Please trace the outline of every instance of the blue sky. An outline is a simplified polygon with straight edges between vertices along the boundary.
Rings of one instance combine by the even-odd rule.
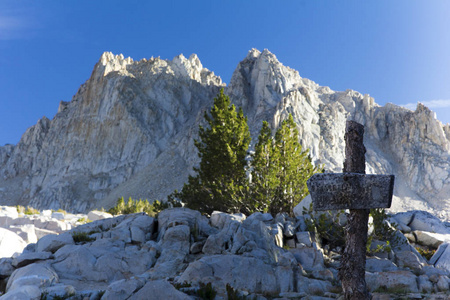
[[[247,1],[134,1],[50,0],[44,1],[1,0],[0,5],[0,145],[17,143],[27,128],[35,124],[44,115],[53,119],[60,100],[69,101],[80,85],[88,79],[94,66],[104,51],[111,51],[137,60],[154,56],[170,59],[182,52],[186,57],[196,52],[205,67],[213,71],[228,83],[235,68],[251,48],[268,49],[284,64],[299,71],[300,75],[335,90],[352,89],[372,96],[379,105],[389,102],[414,108],[418,101],[429,105],[437,114],[438,119],[445,123],[450,121],[450,1],[386,1],[382,0],[352,1],[321,0]]]

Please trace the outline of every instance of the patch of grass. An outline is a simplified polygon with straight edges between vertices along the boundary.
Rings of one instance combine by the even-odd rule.
[[[37,209],[27,206],[27,207],[24,213],[27,215],[41,214],[39,213],[41,212]]]
[[[24,213],[25,211],[25,207],[20,205],[17,205],[16,208],[17,212],[20,213]]]
[[[76,221],[83,224],[84,224],[92,222],[93,221],[87,218],[81,218]]]
[[[284,244],[283,247],[284,250],[289,250],[292,248],[286,244]]]
[[[415,247],[419,254],[428,260],[430,260],[434,254],[435,254],[436,250],[432,249],[431,250],[422,248],[420,247]]]
[[[187,288],[192,287],[191,283],[188,283],[184,282],[186,283],[173,283],[173,286],[178,290],[182,289],[183,288]]]
[[[72,236],[75,243],[85,243],[94,241],[96,239],[90,237],[90,233],[82,232],[72,232]]]
[[[138,200],[134,200],[130,197],[126,203],[123,196],[121,197],[113,208],[109,209],[108,212],[113,215],[128,214],[144,212],[150,216],[154,217],[161,211],[168,208],[173,207],[181,206],[182,205],[175,201],[162,202],[155,200],[150,204],[148,200],[144,200],[140,199]]]
[[[39,210],[29,206],[25,207],[20,205],[17,205],[16,208],[18,213],[24,213],[25,215],[29,215],[40,214],[40,212]]]
[[[217,294],[217,291],[212,287],[212,283],[210,282],[205,285],[204,283],[200,283],[200,287],[197,292],[197,295],[200,299],[205,300],[213,300]]]

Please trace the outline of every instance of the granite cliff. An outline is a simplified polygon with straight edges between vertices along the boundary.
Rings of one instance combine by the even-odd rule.
[[[327,171],[338,172],[342,171],[345,121],[350,119],[365,124],[367,173],[391,173],[396,175],[394,210],[422,209],[430,211],[445,219],[450,219],[450,126],[439,122],[432,111],[421,104],[413,111],[391,104],[379,107],[371,97],[351,90],[337,92],[300,76],[298,72],[281,64],[273,54],[266,50],[262,52],[252,49],[238,65],[227,88],[214,73],[204,68],[196,55],[175,57],[172,61],[155,58],[137,61],[107,52],[102,55],[91,76],[81,87],[70,102],[61,102],[56,116],[51,120],[44,117],[34,126],[27,130],[18,144],[0,147],[0,201],[4,204],[26,204],[41,208],[60,208],[79,212],[98,207],[109,207],[121,196],[131,196],[137,198],[162,199],[173,190],[182,186],[198,159],[193,142],[204,113],[210,107],[213,98],[222,86],[237,106],[241,106],[248,117],[250,128],[255,142],[262,120],[267,120],[275,130],[290,112],[298,125],[302,145],[309,149],[315,163],[324,165]]]

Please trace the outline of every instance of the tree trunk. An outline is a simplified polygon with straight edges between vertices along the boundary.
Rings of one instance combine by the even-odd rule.
[[[339,277],[341,281],[345,299],[359,300],[366,299],[370,299],[365,280],[366,246],[367,240],[369,209],[364,209],[360,210],[350,210],[347,225],[345,229],[346,233],[346,241],[344,250],[342,254],[341,265],[339,271]],[[344,168],[343,172],[361,173],[365,174],[365,154],[366,150],[363,143],[364,126],[354,121],[347,121],[346,127],[345,138],[346,143]]]

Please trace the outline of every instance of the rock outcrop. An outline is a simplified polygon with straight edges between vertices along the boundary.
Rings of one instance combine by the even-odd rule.
[[[214,290],[217,294],[214,299],[233,299],[232,296],[251,299],[336,299],[342,296],[338,272],[340,256],[336,247],[328,245],[322,248],[319,236],[305,229],[305,220],[319,216],[305,214],[292,218],[282,213],[274,217],[269,214],[255,213],[249,216],[216,212],[209,218],[187,208],[175,208],[162,211],[155,219],[143,213],[117,216],[81,225],[59,234],[50,234],[27,246],[22,254],[0,259],[0,279],[5,287],[5,293],[0,299],[166,299],[195,299],[203,293]],[[448,299],[450,291],[450,245],[447,241],[450,236],[450,224],[442,222],[420,210],[391,216],[390,220],[413,232],[440,229],[439,246],[429,261],[416,251],[416,241],[410,243],[401,231],[397,231],[397,240],[389,247],[377,247],[382,241],[372,240],[372,250],[366,261],[366,279],[368,288],[376,299]],[[421,247],[437,248],[424,241]]]
[[[220,88],[225,86],[216,75],[203,67],[196,55],[186,58],[181,55],[170,61],[157,58],[137,61],[105,52],[95,67],[90,79],[82,86],[70,102],[61,102],[56,117],[51,120],[44,118],[28,130],[17,145],[0,147],[0,202],[11,204],[26,204],[41,208],[61,208],[84,213],[92,208],[111,207],[120,196],[163,200],[173,189],[180,189],[198,159],[193,141],[206,111]],[[435,117],[434,113],[421,104],[413,111],[390,104],[381,107],[370,97],[351,90],[336,92],[300,76],[298,72],[281,64],[273,53],[253,49],[237,67],[226,90],[234,103],[244,108],[255,143],[263,119],[267,120],[275,130],[290,112],[298,126],[302,145],[310,150],[314,163],[323,165],[327,171],[341,172],[344,156],[344,129],[346,120],[355,120],[365,125],[367,173],[391,173],[396,175],[395,197],[392,210],[422,209],[432,212],[444,219],[450,219],[450,127],[442,125]]]

